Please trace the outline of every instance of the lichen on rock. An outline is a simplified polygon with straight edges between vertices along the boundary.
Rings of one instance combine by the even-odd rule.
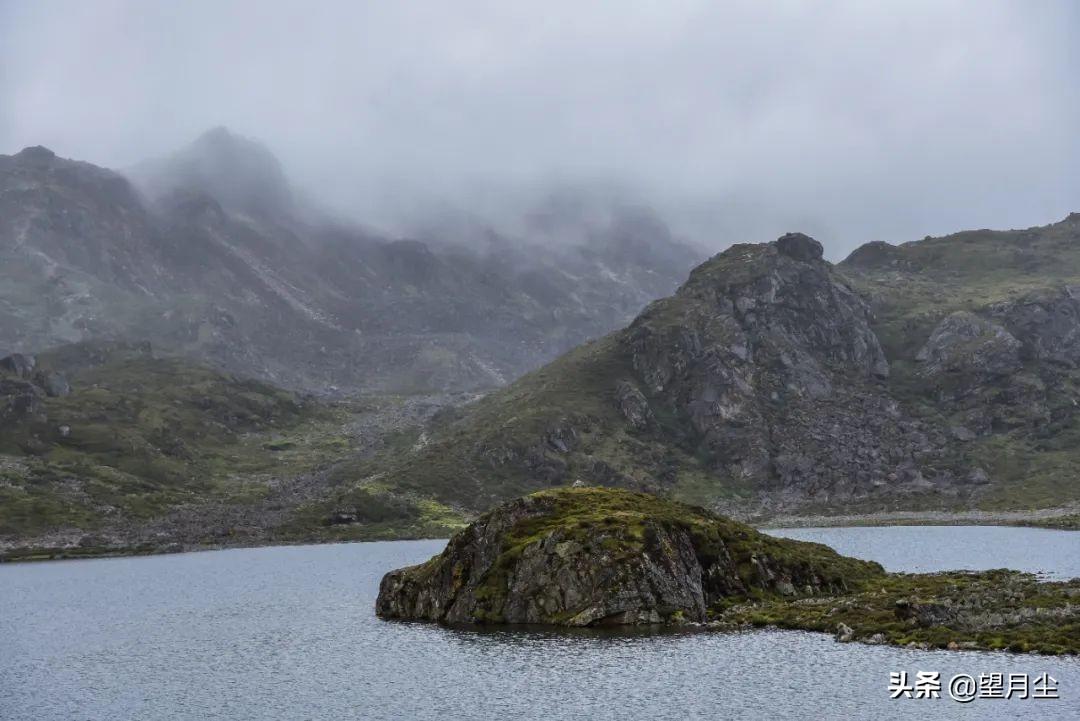
[[[444,552],[426,563],[386,574],[381,586],[376,608],[380,617],[458,623],[510,623],[582,626],[707,621],[711,610],[745,599],[799,597],[844,592],[865,578],[883,574],[880,565],[843,557],[822,545],[771,538],[747,526],[683,504],[624,490],[592,488],[564,488],[541,492],[504,504],[483,516],[451,540]]]

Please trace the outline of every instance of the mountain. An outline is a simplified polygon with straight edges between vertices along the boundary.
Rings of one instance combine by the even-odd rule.
[[[1068,526],[1080,516],[1078,393],[1080,389],[1080,219],[1073,215],[1061,223],[1023,231],[966,233],[897,246],[869,243],[836,266],[823,260],[819,242],[795,232],[770,243],[736,245],[699,265],[674,295],[651,303],[626,327],[590,342],[484,396],[371,395],[335,401],[284,391],[135,343],[80,342],[41,355],[0,358],[0,551],[10,557],[297,541],[443,536],[500,502],[553,486],[599,485],[645,491],[758,520],[793,514],[979,511]]]
[[[735,245],[696,267],[675,293],[663,299],[693,255],[649,209],[555,193],[507,232],[469,218],[434,222],[416,237],[392,240],[321,214],[294,193],[274,156],[258,144],[216,129],[187,149],[124,175],[33,148],[0,159],[0,346],[9,350],[0,363],[0,545],[23,553],[44,548],[124,549],[267,542],[441,535],[500,502],[552,486],[601,485],[648,491],[758,521],[785,515],[1039,511],[1066,526],[1079,517],[1080,487],[1073,472],[1080,460],[1080,214],[1045,227],[1013,231],[972,231],[895,246],[868,242],[837,266],[824,261],[819,242],[794,232],[770,243]]]
[[[0,359],[0,559],[160,551],[211,545],[244,545],[315,539],[335,521],[306,511],[307,504],[326,502],[338,482],[328,471],[337,463],[393,445],[402,429],[422,425],[434,412],[460,398],[375,396],[333,402],[220,372],[182,358],[158,355],[147,343],[87,342],[65,345],[37,356],[13,355]],[[364,523],[366,537],[444,535],[458,526],[458,515],[431,502],[418,503],[370,494],[362,510],[346,520]]]
[[[671,237],[663,223],[645,208],[609,206],[597,223],[560,230],[565,242],[527,242],[479,225],[474,231],[488,239],[482,246],[439,241],[437,228],[429,240],[387,238],[319,211],[297,196],[276,158],[263,146],[219,127],[173,155],[137,166],[127,176],[85,163],[62,159],[40,146],[0,158],[0,349],[28,354],[66,343],[100,340],[150,342],[158,349],[292,389],[336,393],[367,391],[419,392],[487,388],[505,383],[587,339],[619,327],[650,300],[670,292],[699,257],[696,251]]]
[[[432,428],[412,453],[367,460],[338,469],[356,489],[371,484],[425,496],[473,513],[543,487],[574,484],[616,486],[649,491],[744,515],[871,513],[901,510],[1001,510],[1069,507],[1080,501],[1080,483],[1076,478],[1080,369],[1080,216],[1056,224],[1022,231],[965,233],[893,247],[876,242],[861,248],[837,267],[823,260],[821,244],[801,234],[788,234],[772,243],[733,246],[696,268],[673,296],[652,303],[627,328],[585,344]],[[342,492],[336,506],[349,506],[349,493]]]

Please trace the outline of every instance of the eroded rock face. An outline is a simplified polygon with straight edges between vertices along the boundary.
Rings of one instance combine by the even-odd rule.
[[[944,411],[961,421],[957,438],[962,440],[1023,428],[1034,429],[1065,425],[1076,412],[1071,396],[1069,375],[1080,365],[1080,287],[1063,286],[1035,291],[1013,300],[999,302],[975,311],[959,311],[949,314],[936,326],[916,356],[918,374],[929,382],[924,389]]]
[[[620,411],[631,427],[639,430],[649,427],[654,421],[654,415],[646,398],[634,384],[623,381],[617,384],[616,391]]]
[[[62,373],[47,370],[37,372],[34,376],[34,382],[38,386],[50,397],[63,397],[71,394],[71,387],[66,377]]]
[[[802,234],[787,234],[772,244],[734,247],[698,269],[674,298],[655,305],[642,314],[628,330],[626,344],[653,409],[664,407],[677,418],[686,418],[717,472],[739,483],[749,483],[778,499],[827,501],[868,495],[882,489],[922,491],[953,481],[936,461],[950,442],[944,433],[909,415],[882,384],[890,369],[872,326],[869,307],[821,257],[821,244]]]
[[[776,241],[777,248],[781,253],[802,261],[814,261],[823,259],[823,247],[820,242],[802,233],[787,233]]]
[[[33,373],[36,366],[36,360],[34,356],[17,353],[1,358],[0,359],[0,371],[21,378],[26,379],[30,378]]]
[[[1052,290],[1044,290],[1029,294],[1015,301],[996,304],[989,311],[1013,331],[1020,344],[1020,355],[1024,360],[1046,361],[1070,368],[1080,367],[1080,287],[1071,285]]]
[[[71,388],[67,379],[62,373],[46,368],[39,368],[36,356],[15,353],[0,359],[0,379],[4,380],[3,401],[7,406],[6,417],[12,419],[16,418],[37,417],[43,414],[44,410],[40,402],[41,396],[62,397],[70,394]]]
[[[987,376],[1005,376],[1017,372],[1021,366],[1020,352],[1022,344],[1005,328],[968,311],[958,311],[949,315],[936,327],[928,340],[915,357],[923,365],[921,371],[925,376],[934,377],[949,373],[960,373],[973,382],[985,380]]]
[[[5,424],[28,420],[41,420],[45,417],[44,393],[35,385],[27,381],[0,378],[0,423]]]
[[[768,538],[742,525],[684,505],[616,489],[571,488],[543,492],[510,502],[485,515],[452,539],[441,555],[424,564],[394,571],[384,576],[376,606],[379,617],[458,623],[501,623],[582,626],[706,620],[709,608],[724,600],[744,597],[752,591],[778,597],[815,594],[843,590],[851,580],[880,573],[878,565],[842,558],[826,547]]]

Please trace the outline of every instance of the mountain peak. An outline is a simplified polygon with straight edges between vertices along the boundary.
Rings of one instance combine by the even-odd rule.
[[[235,133],[224,126],[217,126],[205,132],[189,145],[168,158],[144,164],[136,173],[153,195],[163,195],[181,191],[206,193],[226,208],[256,215],[276,215],[293,207],[292,191],[278,160],[270,150],[260,142]]]
[[[49,149],[40,145],[26,147],[15,156],[20,162],[36,165],[47,165],[53,161],[56,157],[55,153]]]
[[[782,253],[798,260],[807,261],[821,260],[823,256],[823,247],[820,242],[802,233],[795,232],[782,235],[776,242],[777,249]]]

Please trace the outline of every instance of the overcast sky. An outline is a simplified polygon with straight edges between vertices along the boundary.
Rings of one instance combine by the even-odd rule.
[[[427,202],[492,205],[508,194],[551,182],[612,182],[634,189],[664,211],[677,227],[718,250],[731,242],[768,240],[789,229],[818,236],[834,260],[868,239],[900,241],[972,227],[1021,227],[1053,221],[1080,207],[1080,14],[1070,2],[770,2],[545,0],[541,2],[197,2],[0,0],[0,153],[42,143],[63,155],[118,168],[174,149],[215,124],[262,140],[277,153],[298,185],[369,222],[385,223]]]

